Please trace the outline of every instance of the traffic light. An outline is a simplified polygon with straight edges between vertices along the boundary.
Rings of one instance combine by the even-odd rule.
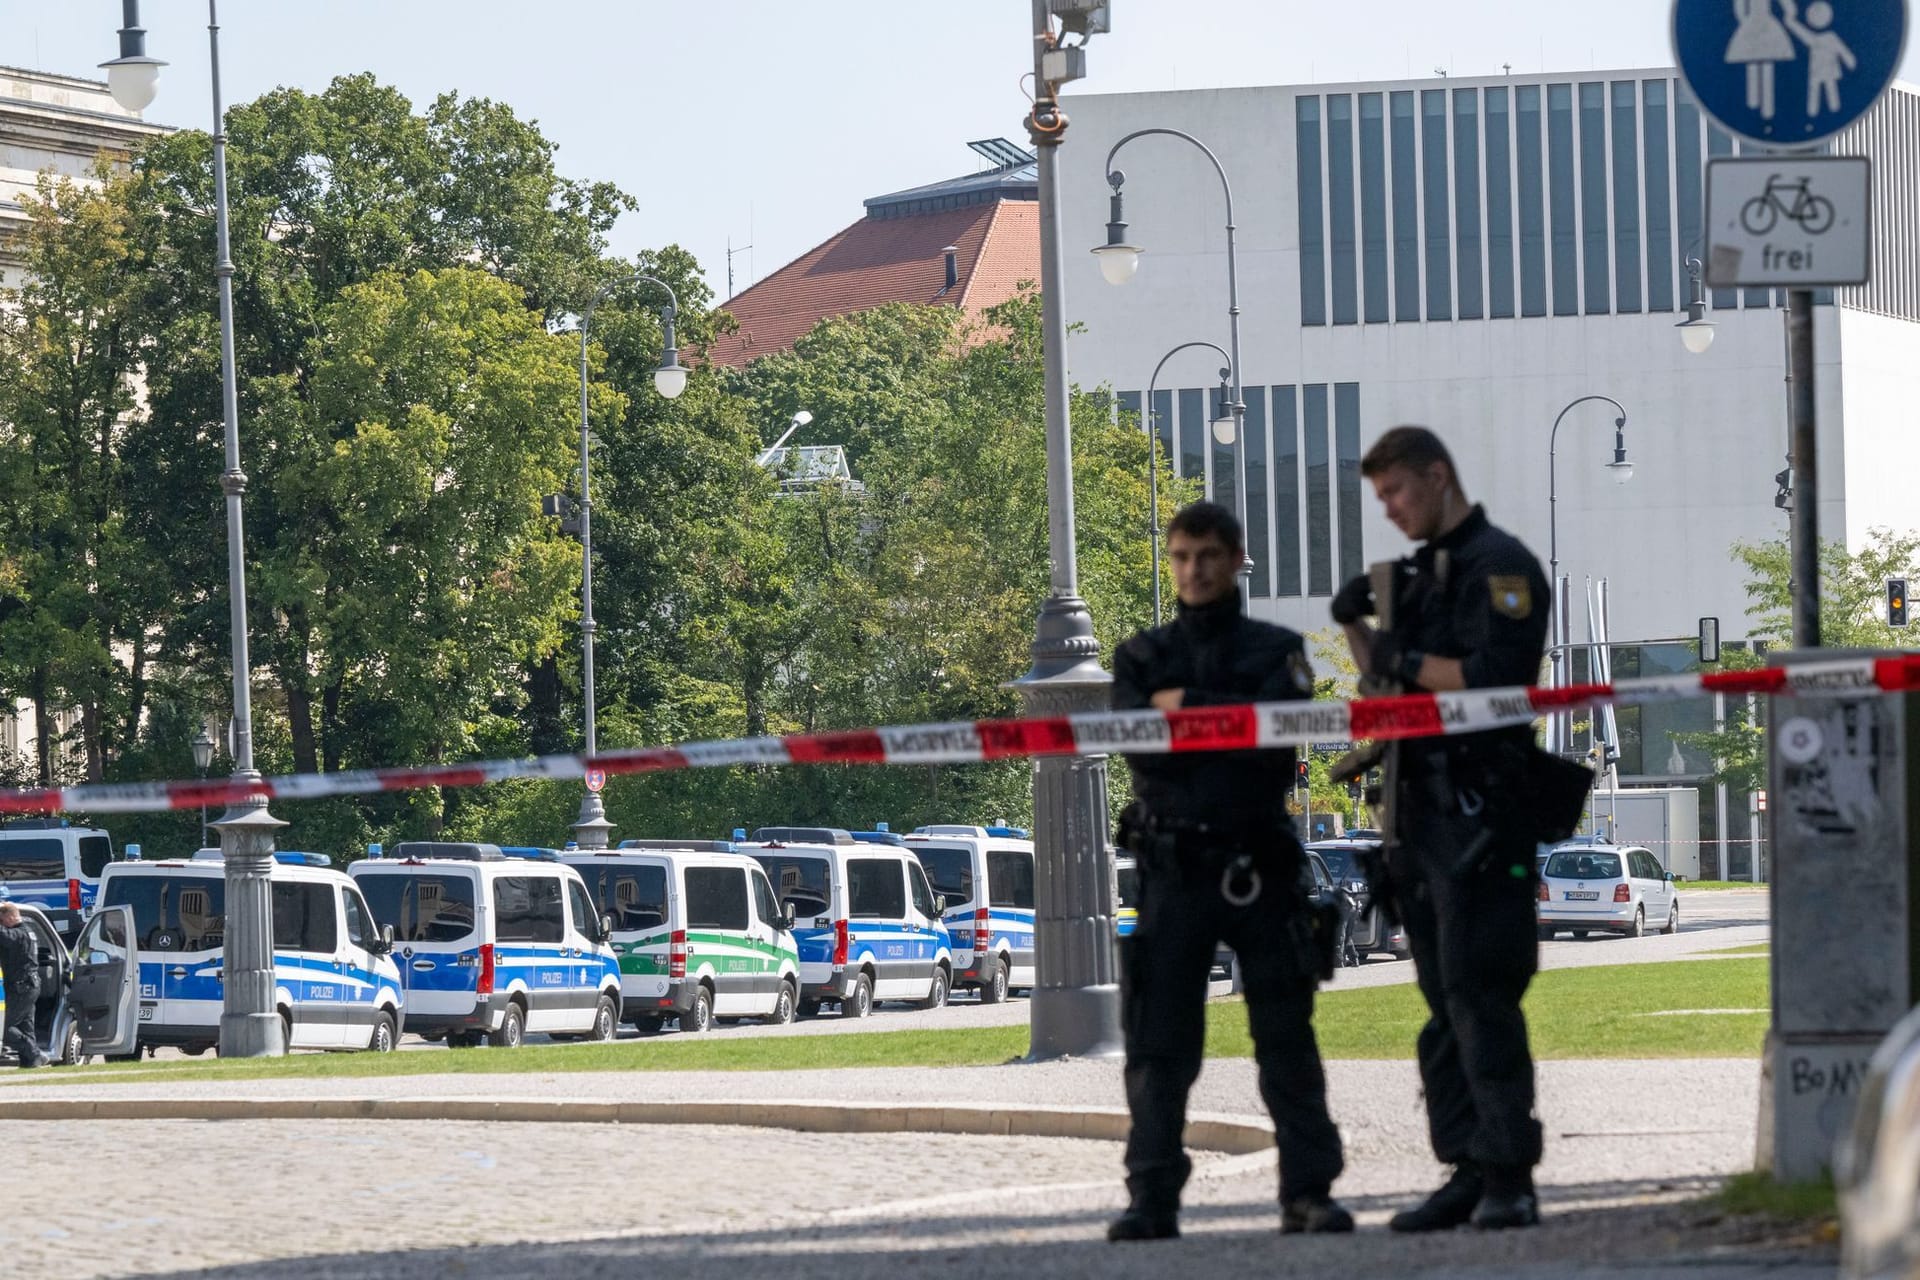
[[[1887,620],[1889,625],[1895,627],[1904,627],[1908,625],[1907,582],[1904,578],[1887,579]]]
[[[1307,761],[1303,758],[1298,761],[1296,769],[1296,782],[1298,786],[1307,786],[1309,782],[1309,766]]]

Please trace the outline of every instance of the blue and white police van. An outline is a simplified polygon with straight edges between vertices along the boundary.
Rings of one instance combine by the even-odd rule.
[[[847,830],[832,828],[769,828],[755,832],[756,840],[734,846],[761,863],[783,908],[791,907],[800,968],[800,1013],[809,1017],[827,1003],[837,1006],[842,1016],[867,1017],[879,1000],[909,1001],[926,1010],[944,1006],[955,977],[952,944],[942,920],[942,904],[931,889],[920,863],[904,848],[858,842]]]
[[[319,854],[277,851],[270,871],[276,1003],[289,1049],[394,1050],[404,1026],[405,1008],[400,972],[391,957],[391,940],[378,928],[357,886]],[[97,908],[124,907],[131,911],[139,997],[138,1046],[172,1046],[196,1054],[217,1046],[224,994],[225,867],[218,850],[206,848],[191,859],[114,862],[102,874]]]
[[[906,847],[923,865],[934,890],[945,899],[945,922],[952,939],[956,986],[977,991],[983,1003],[1000,1003],[1014,989],[1031,989],[1035,981],[1035,865],[1033,844],[1023,831],[1003,826],[935,825],[918,828],[906,838]]]
[[[70,826],[62,819],[36,819],[10,822],[0,829],[0,880],[14,901],[40,908],[53,923],[64,942],[71,944],[95,902],[101,873],[115,857],[111,838],[104,830]]]
[[[366,895],[376,920],[394,930],[397,960],[406,994],[409,1029],[457,1048],[486,1043],[516,1048],[530,1031],[559,1039],[613,1040],[621,1014],[621,975],[616,953],[609,944],[612,923],[595,910],[582,877],[548,850],[517,850],[512,855],[490,842],[403,842],[350,865],[350,876]]]

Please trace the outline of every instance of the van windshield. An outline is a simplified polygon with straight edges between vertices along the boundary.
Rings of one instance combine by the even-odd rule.
[[[972,851],[963,846],[922,845],[917,843],[909,846],[921,863],[935,893],[946,896],[950,910],[972,901],[974,894]]]
[[[55,837],[0,838],[0,881],[66,880],[64,852],[61,840]]]
[[[793,903],[796,918],[804,918],[828,914],[832,900],[829,864],[827,858],[777,850],[761,850],[752,854],[763,867],[779,900]]]
[[[583,877],[598,912],[612,917],[615,931],[628,932],[661,927],[667,920],[667,888],[666,867],[658,865],[610,864],[602,865],[573,863]]]
[[[1617,853],[1582,850],[1562,850],[1553,853],[1546,863],[1543,874],[1548,877],[1564,879],[1597,880],[1617,879],[1622,877],[1621,859]]]
[[[224,877],[217,875],[180,875],[132,873],[109,878],[102,895],[100,906],[130,906],[134,912],[136,945],[145,951],[197,951],[221,947],[223,940],[224,904]]]
[[[398,941],[453,942],[469,937],[475,930],[475,901],[473,880],[465,875],[403,874],[364,875],[357,880],[377,924],[393,926]]]
[[[1116,872],[1117,906],[1121,908],[1137,907],[1139,895],[1139,879],[1137,866],[1118,866]]]

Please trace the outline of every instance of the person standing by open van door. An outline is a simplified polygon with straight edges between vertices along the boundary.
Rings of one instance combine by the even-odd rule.
[[[36,1007],[39,996],[39,965],[37,939],[31,930],[23,924],[18,906],[11,902],[0,902],[0,975],[4,975],[5,1011],[4,1043],[17,1053],[20,1068],[33,1068],[48,1065],[50,1059],[38,1046],[36,1035]]]

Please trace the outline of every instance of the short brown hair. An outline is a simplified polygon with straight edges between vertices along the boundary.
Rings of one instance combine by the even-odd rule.
[[[1390,429],[1378,439],[1361,460],[1361,475],[1372,478],[1396,466],[1403,466],[1416,471],[1423,471],[1435,463],[1445,463],[1454,486],[1459,484],[1458,471],[1447,448],[1437,435],[1428,428],[1415,425],[1401,425]]]
[[[1198,540],[1216,536],[1230,551],[1244,551],[1244,537],[1241,523],[1227,507],[1210,501],[1200,500],[1181,508],[1167,525],[1166,533],[1169,538],[1177,532]]]

